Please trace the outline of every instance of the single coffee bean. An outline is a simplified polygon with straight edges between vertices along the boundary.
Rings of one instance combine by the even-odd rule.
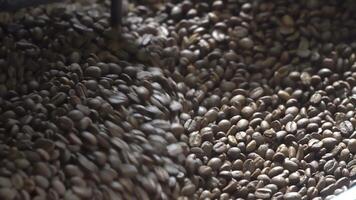
[[[63,116],[59,118],[58,126],[66,131],[68,131],[72,130],[73,126],[74,128],[74,124],[73,122],[70,118],[66,116]]]
[[[282,173],[284,169],[282,166],[276,166],[274,167],[268,172],[268,176],[271,178],[278,175]]]
[[[222,189],[223,192],[230,192],[235,191],[233,190],[237,187],[238,183],[236,180],[232,179],[227,185],[227,186]]]
[[[322,98],[321,94],[317,93],[316,93],[312,95],[310,99],[310,102],[315,105],[319,104],[320,103]]]
[[[211,158],[207,164],[209,166],[214,170],[218,170],[222,165],[222,162],[220,158]]]
[[[212,172],[212,168],[208,166],[200,166],[198,170],[199,174],[205,177],[207,177],[211,176]]]
[[[227,149],[226,144],[225,144],[222,142],[217,142],[213,147],[214,152],[215,152],[219,154],[226,152]]]
[[[241,114],[245,119],[249,119],[252,115],[254,111],[250,106],[247,106],[243,108],[242,107]]]
[[[242,131],[247,129],[248,125],[248,120],[244,119],[242,119],[238,121],[237,126],[237,130]]]
[[[253,140],[247,144],[246,149],[247,152],[251,152],[255,150],[257,146],[257,144],[255,140]]]
[[[12,183],[10,179],[5,177],[0,177],[0,186],[3,188],[11,188],[12,187]]]
[[[352,153],[356,153],[356,139],[350,139],[348,143],[348,150]]]
[[[51,103],[57,106],[58,106],[64,103],[67,98],[67,94],[64,93],[64,92],[60,92],[58,93],[54,96],[53,97],[51,100]]]
[[[347,136],[351,134],[354,130],[354,128],[351,122],[349,121],[344,121],[339,124],[339,128],[342,134],[343,133],[344,135],[348,135]]]
[[[282,188],[286,187],[287,182],[285,178],[279,175],[280,176],[275,176],[271,179],[271,183],[276,185],[280,188]]]
[[[302,198],[302,197],[299,193],[295,192],[289,192],[283,195],[284,199],[289,200],[301,200]]]
[[[270,199],[272,195],[272,190],[267,188],[258,188],[255,192],[255,197],[261,199]]]
[[[192,147],[198,147],[200,146],[202,142],[202,138],[200,133],[197,131],[193,132],[189,135],[189,145]]]
[[[9,188],[0,188],[0,198],[6,200],[11,200],[15,199],[16,195],[17,195],[16,190]]]
[[[325,196],[330,195],[334,192],[336,188],[335,184],[331,184],[327,186],[320,191],[320,195]]]
[[[337,162],[334,160],[330,160],[326,162],[324,166],[324,170],[326,173],[327,174],[333,174],[336,169],[338,166]]]
[[[87,68],[86,68],[84,72],[85,75],[88,76],[95,78],[99,78],[100,77],[102,72],[100,68],[96,66],[91,66]]]
[[[126,177],[135,177],[138,173],[138,168],[137,170],[136,166],[128,164],[123,164],[120,166],[120,170],[123,176],[124,175]]]
[[[286,169],[291,172],[294,172],[298,170],[299,169],[298,164],[290,160],[285,160],[283,165],[285,169]]]
[[[331,149],[335,147],[337,143],[337,139],[330,137],[328,137],[321,140],[322,144],[323,142],[323,147],[328,148],[326,149]]]
[[[295,122],[289,122],[287,123],[285,128],[288,133],[292,133],[292,134],[296,133],[297,129],[297,123]]]
[[[77,110],[73,110],[68,113],[68,117],[70,118],[74,121],[80,121],[84,116],[84,115],[81,111]]]
[[[239,41],[239,45],[244,49],[248,49],[247,50],[252,48],[254,44],[252,40],[250,38],[246,37],[244,38],[243,38]]]

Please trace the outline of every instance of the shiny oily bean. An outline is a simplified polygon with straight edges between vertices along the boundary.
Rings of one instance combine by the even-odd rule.
[[[296,133],[297,129],[297,123],[295,122],[289,122],[285,125],[285,129],[288,133],[292,133],[292,134]]]
[[[255,197],[261,199],[270,199],[272,195],[272,190],[267,188],[258,188],[255,192]]]
[[[299,193],[295,192],[289,192],[285,194],[283,195],[285,196],[283,196],[285,200],[301,200],[302,198],[302,197]]]

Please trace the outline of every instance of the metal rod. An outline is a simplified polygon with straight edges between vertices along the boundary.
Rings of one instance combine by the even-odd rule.
[[[111,0],[111,24],[113,27],[117,27],[117,26],[121,25],[122,13],[122,4],[123,6],[122,0]]]

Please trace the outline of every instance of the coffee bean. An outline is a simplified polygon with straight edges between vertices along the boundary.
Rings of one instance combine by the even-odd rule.
[[[287,123],[285,128],[288,133],[296,133],[297,129],[297,123],[295,122],[289,122]]]
[[[16,195],[16,190],[8,188],[0,188],[0,195],[1,199],[7,200],[11,200],[15,199]]]
[[[252,115],[254,111],[250,106],[245,106],[247,107],[244,107],[241,111],[242,116],[246,119],[249,119]]]
[[[285,161],[283,165],[285,168],[286,169],[291,172],[294,172],[298,170],[299,169],[298,164],[290,160],[285,160]]]
[[[284,169],[282,169],[284,168],[280,166],[276,166],[274,167],[269,171],[268,176],[272,178],[273,177],[279,174],[281,174]]]
[[[295,192],[290,192],[286,193],[283,197],[285,198],[283,199],[289,200],[293,200],[291,199],[295,200],[299,200],[303,198],[302,197],[299,193]]]
[[[84,72],[85,75],[88,76],[95,78],[99,78],[100,77],[102,72],[100,68],[96,66],[91,66],[87,68],[86,68]]]
[[[221,120],[218,124],[219,127],[221,131],[226,132],[231,126],[231,122],[227,120]]]
[[[62,104],[63,103],[64,103],[67,98],[67,94],[64,93],[64,92],[60,92],[58,93],[54,96],[53,97],[51,100],[51,104],[52,103],[57,106]]]
[[[330,149],[334,148],[337,143],[337,140],[335,138],[329,137],[327,138],[325,138],[320,141],[322,142],[324,147],[328,149]]]
[[[196,188],[195,185],[191,184],[189,184],[183,187],[181,193],[183,194],[181,195],[190,196],[195,192]]]
[[[189,137],[189,143],[191,147],[198,147],[200,146],[202,142],[202,138],[198,131],[194,131],[196,132],[191,133]]]
[[[1,177],[0,178],[0,186],[3,188],[11,188],[12,184],[11,180],[9,178]]]
[[[228,81],[223,81],[220,86],[220,87],[222,90],[228,92],[226,91],[231,91],[236,88],[236,84],[234,82]]]
[[[255,192],[255,197],[261,199],[270,199],[272,195],[272,191],[270,189],[266,188],[258,188]]]
[[[316,104],[315,105],[320,103],[322,96],[320,95],[322,94],[316,93],[312,95],[310,99],[310,101],[312,104]]]
[[[248,120],[244,119],[242,119],[238,121],[237,126],[237,130],[238,130],[242,131],[247,129],[248,127]]]
[[[227,185],[228,186],[226,186],[221,190],[224,192],[230,192],[232,191],[237,187],[238,183],[236,180],[232,179]]]
[[[41,176],[35,176],[34,180],[35,180],[36,185],[44,189],[47,189],[49,186],[49,182],[45,177]]]
[[[83,155],[79,155],[78,157],[78,161],[81,166],[85,169],[91,172],[96,172],[98,169],[96,165],[84,156]]]
[[[73,186],[72,189],[75,194],[82,198],[90,198],[88,197],[92,196],[92,189],[85,187],[77,186]]]
[[[324,166],[324,171],[328,174],[333,174],[334,170],[335,171],[337,167],[338,166],[336,161],[334,160],[330,160],[326,162]]]
[[[65,185],[60,181],[55,179],[54,181],[53,179],[51,183],[55,191],[60,195],[64,195],[66,190]]]
[[[255,140],[253,140],[246,145],[246,150],[247,152],[251,152],[255,150],[257,146],[257,144]]]
[[[352,184],[351,180],[356,174],[354,160],[354,106],[356,93],[354,75],[356,57],[352,51],[356,44],[344,42],[352,37],[353,28],[344,24],[352,24],[352,6],[342,1],[338,7],[331,2],[307,1],[293,4],[286,2],[226,2],[219,0],[209,3],[202,1],[175,1],[165,4],[159,1],[146,0],[132,5],[136,10],[129,9],[118,35],[116,28],[109,27],[105,5],[94,1],[90,4],[81,3],[73,13],[70,6],[56,8],[52,10],[34,8],[31,12],[20,11],[0,28],[0,96],[0,185],[3,185],[2,199],[167,199],[329,199]]]
[[[284,188],[286,186],[287,182],[285,178],[279,175],[280,176],[275,176],[271,179],[271,183],[276,185],[280,188]]]
[[[73,110],[68,113],[68,117],[75,121],[77,121],[81,120],[84,116],[84,115],[81,111],[77,110]]]
[[[65,116],[63,116],[59,118],[58,126],[66,131],[70,131],[74,126],[74,125],[73,121],[69,118]]]
[[[112,95],[108,98],[109,103],[111,103],[111,104],[116,106],[121,105],[125,105],[129,100],[127,96],[124,93],[118,92]]]
[[[242,151],[238,148],[236,147],[232,147],[228,149],[227,154],[231,159],[236,159],[240,156],[241,152]]]
[[[137,168],[133,165],[127,164],[123,164],[120,166],[120,170],[122,174],[126,177],[132,177],[136,176],[138,172]]]
[[[84,130],[88,129],[91,124],[93,123],[92,121],[89,117],[85,117],[81,119],[77,125],[79,130]]]
[[[18,190],[19,189],[20,189],[24,186],[24,182],[23,177],[19,174],[14,174],[11,178],[12,186],[13,184],[14,188]]]
[[[242,38],[239,42],[239,45],[244,49],[251,49],[253,46],[254,45],[252,40],[250,38],[244,37],[246,38]]]
[[[351,153],[356,153],[356,139],[350,139],[348,143],[348,148]]]
[[[335,190],[336,188],[335,189],[335,184],[331,184],[327,186],[320,191],[320,194],[323,196],[331,195]]]
[[[226,152],[227,149],[226,144],[225,144],[222,142],[217,142],[213,147],[214,152],[215,152],[219,154]]]
[[[222,163],[221,159],[219,158],[212,158],[212,160],[211,158],[207,164],[209,166],[214,170],[217,170],[221,167]]]
[[[210,109],[208,112],[207,111],[205,115],[204,115],[207,121],[208,122],[212,122],[216,120],[218,116],[218,112],[214,109]]]
[[[262,87],[258,87],[254,89],[250,92],[249,96],[253,99],[257,99],[263,95],[264,91]]]
[[[171,145],[167,146],[167,150],[169,155],[173,157],[179,156],[183,151],[182,147],[180,145],[176,144],[169,144]]]
[[[342,133],[346,135],[348,135],[352,133],[354,129],[354,128],[351,122],[349,121],[344,121],[339,124],[339,128],[341,132]]]

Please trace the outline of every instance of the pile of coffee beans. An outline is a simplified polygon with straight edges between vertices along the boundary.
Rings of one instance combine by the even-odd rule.
[[[128,14],[119,30],[109,27],[109,1],[91,0],[87,2],[74,1],[48,8],[43,6],[20,11],[0,25],[0,199],[9,200],[64,200],[177,199],[181,200],[196,199],[265,199],[308,200],[331,199],[356,183],[356,43],[356,29],[355,2],[348,0],[284,0],[262,1],[235,0],[131,1],[127,8]]]

